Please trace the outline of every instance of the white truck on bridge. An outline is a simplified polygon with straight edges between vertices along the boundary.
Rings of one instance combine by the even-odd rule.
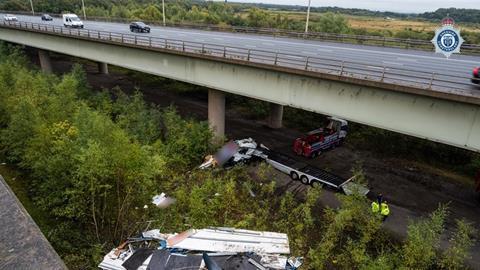
[[[84,25],[83,23],[76,14],[63,14],[62,16],[63,20],[63,23],[65,27],[80,28],[84,29]]]

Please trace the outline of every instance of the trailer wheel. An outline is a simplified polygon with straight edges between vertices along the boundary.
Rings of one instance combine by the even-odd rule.
[[[297,181],[299,178],[298,174],[296,172],[292,171],[290,174],[291,179],[295,181]]]
[[[301,183],[306,185],[310,183],[309,182],[308,176],[307,178],[304,174],[300,179]]]

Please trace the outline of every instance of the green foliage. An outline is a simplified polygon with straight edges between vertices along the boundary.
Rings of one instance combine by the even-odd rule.
[[[402,39],[410,39],[427,40],[431,39],[434,35],[434,32],[427,31],[423,30],[413,30],[410,28],[406,28],[406,29],[399,31],[394,34],[394,37]]]
[[[162,115],[163,135],[164,141],[158,141],[154,146],[168,161],[167,166],[173,169],[185,169],[199,163],[206,154],[212,149],[210,143],[212,138],[212,134],[208,128],[208,124],[205,122],[198,122],[192,119],[183,119],[178,115],[173,107],[171,107],[164,110]]]
[[[312,260],[312,265],[314,269],[327,269],[332,266],[342,269],[354,269],[368,264],[370,261],[369,246],[375,244],[373,240],[379,238],[375,235],[381,233],[380,228],[381,222],[379,218],[371,213],[367,199],[358,195],[352,196],[338,196],[342,203],[342,207],[337,210],[327,208],[325,212],[324,220],[323,236],[318,245],[309,251],[309,255]]]
[[[316,206],[320,193],[319,189],[312,188],[308,190],[306,201],[301,204],[297,202],[291,193],[286,193],[281,200],[277,216],[278,221],[274,225],[278,231],[286,232],[289,236],[290,240],[290,246],[294,252],[294,256],[307,256],[308,250],[312,241],[319,240],[314,238],[316,226],[319,222],[318,218],[313,212]]]
[[[403,248],[403,257],[404,261],[403,263],[404,269],[429,269],[436,263],[437,253],[440,243],[440,238],[444,230],[444,224],[447,213],[447,208],[444,206],[440,206],[437,210],[432,213],[429,218],[415,223],[411,223],[408,227],[408,236]]]
[[[452,236],[450,242],[450,246],[444,253],[444,257],[438,264],[444,269],[454,270],[455,269],[463,269],[465,260],[470,257],[469,252],[470,248],[475,244],[474,237],[478,232],[473,226],[473,225],[464,220],[456,220],[456,230]]]
[[[1,118],[0,144],[9,160],[16,162],[23,168],[31,172],[33,195],[37,205],[64,226],[61,231],[54,230],[45,233],[57,241],[52,241],[68,263],[78,269],[87,268],[93,255],[88,249],[92,245],[117,242],[133,233],[131,225],[144,215],[132,210],[149,202],[154,194],[158,179],[167,174],[166,166],[185,168],[200,160],[209,148],[211,135],[207,124],[181,119],[172,109],[162,112],[145,104],[139,92],[130,98],[117,90],[115,101],[110,100],[110,96],[103,93],[96,95],[88,91],[84,73],[77,65],[72,72],[60,78],[29,70],[21,63],[23,58],[13,61],[17,51],[1,46],[0,52],[4,53],[0,59],[0,88],[2,97],[0,107],[5,113]],[[83,233],[87,236],[73,239],[80,245],[76,249],[69,246],[64,234],[68,228]],[[88,103],[102,109],[97,110]],[[68,238],[76,237],[74,232]],[[181,164],[174,163],[181,160]]]
[[[270,27],[273,22],[273,18],[271,16],[267,11],[256,8],[252,8],[248,11],[247,22],[248,26],[253,27]]]
[[[440,21],[445,17],[449,16],[453,18],[459,22],[476,23],[480,22],[480,11],[477,9],[467,9],[447,8],[441,8],[433,12],[428,12],[418,15],[420,17],[435,21]]]
[[[142,94],[138,91],[132,96],[127,95],[117,88],[113,90],[116,92],[116,101],[112,106],[112,115],[118,125],[129,133],[129,135],[135,138],[140,142],[144,144],[150,144],[161,138],[161,131],[159,127],[161,126],[161,113],[156,108],[147,106],[144,101]]]
[[[311,26],[313,31],[317,32],[332,33],[343,33],[341,34],[347,33],[350,31],[350,27],[347,20],[343,15],[330,12],[324,14],[320,17],[319,21]]]

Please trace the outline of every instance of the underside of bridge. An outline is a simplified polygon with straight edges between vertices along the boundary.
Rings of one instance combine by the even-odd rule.
[[[218,108],[209,108],[210,123],[217,135],[222,135],[224,127],[224,108],[223,91],[266,101],[273,103],[270,124],[273,128],[281,125],[282,106],[289,106],[328,115],[332,115],[352,121],[476,151],[480,151],[480,105],[436,97],[432,95],[423,95],[371,86],[366,86],[338,80],[332,80],[259,67],[226,61],[218,61],[204,57],[196,57],[183,53],[174,53],[163,50],[149,50],[132,46],[124,46],[101,42],[12,29],[0,28],[0,39],[16,43],[100,62],[207,87],[213,89],[208,97],[216,99],[208,103]]]

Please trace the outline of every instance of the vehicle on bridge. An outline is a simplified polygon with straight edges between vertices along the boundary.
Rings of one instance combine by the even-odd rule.
[[[63,23],[65,27],[80,28],[84,28],[84,24],[83,23],[76,14],[64,14],[62,15],[63,21]]]
[[[144,24],[146,23],[140,22],[132,22],[130,25],[130,31],[133,32],[142,32],[150,33],[151,30],[149,25]]]
[[[473,78],[472,76],[471,82],[475,84],[480,84],[480,67],[477,67],[473,69]]]
[[[53,17],[52,17],[48,14],[44,14],[41,16],[41,20],[44,21],[53,21]]]
[[[8,14],[4,15],[4,21],[18,21],[17,17],[11,14]]]
[[[306,157],[314,158],[321,154],[325,150],[341,145],[346,137],[348,129],[348,122],[345,120],[333,117],[329,117],[329,122],[324,128],[320,128],[309,132],[301,137],[295,140],[293,146],[293,151],[298,155],[302,155]]]

